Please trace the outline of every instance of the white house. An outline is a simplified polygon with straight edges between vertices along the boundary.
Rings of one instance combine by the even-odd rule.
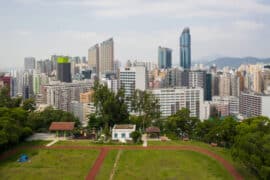
[[[128,124],[117,124],[119,125],[114,125],[113,129],[112,130],[112,140],[119,140],[121,142],[126,142],[126,140],[132,140],[131,136],[129,135],[136,130],[136,125]]]

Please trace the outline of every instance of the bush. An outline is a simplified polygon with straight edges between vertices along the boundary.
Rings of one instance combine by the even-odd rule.
[[[26,138],[33,134],[32,129],[28,127],[24,127],[22,131],[22,139]]]
[[[141,139],[142,135],[139,131],[135,131],[130,134],[132,138],[134,144],[135,143],[140,143],[143,141]]]

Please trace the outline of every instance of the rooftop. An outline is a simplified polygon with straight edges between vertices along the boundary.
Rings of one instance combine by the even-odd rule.
[[[148,127],[146,130],[147,133],[160,133],[160,129],[158,127],[150,126],[152,127]]]
[[[50,131],[55,131],[59,130],[63,131],[68,130],[70,131],[74,129],[75,122],[52,122],[49,128]]]
[[[117,124],[119,125],[114,125],[113,129],[134,129],[135,127],[135,125],[131,124]]]

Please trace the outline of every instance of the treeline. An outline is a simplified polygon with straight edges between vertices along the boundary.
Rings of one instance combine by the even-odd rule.
[[[4,150],[22,141],[29,136],[34,132],[47,132],[50,125],[52,121],[75,121],[77,126],[81,123],[79,122],[78,118],[75,118],[73,114],[59,110],[55,110],[51,107],[46,108],[43,112],[35,112],[36,105],[34,99],[28,99],[23,102],[21,98],[10,98],[8,95],[8,88],[2,88],[0,91],[0,151]]]

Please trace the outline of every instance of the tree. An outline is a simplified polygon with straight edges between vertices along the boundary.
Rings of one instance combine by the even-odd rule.
[[[0,107],[10,107],[11,105],[11,99],[9,95],[9,88],[5,86],[4,87],[0,89]]]
[[[11,98],[9,94],[10,92],[8,91],[10,91],[8,87],[4,86],[4,87],[0,89],[0,107],[9,107],[7,108],[19,107],[21,103],[21,100],[23,100],[19,97],[15,98]]]
[[[167,132],[171,132],[175,134],[177,136],[182,136],[180,137],[186,136],[190,137],[194,134],[193,133],[199,122],[199,119],[195,117],[190,117],[190,112],[188,109],[184,108],[181,109],[174,114],[168,117],[166,122],[165,127]]]
[[[96,108],[96,113],[95,115],[97,119],[101,119],[103,121],[98,125],[101,125],[103,129],[107,130],[108,132],[109,127],[113,127],[114,124],[121,123],[128,123],[129,121],[129,114],[127,109],[127,105],[125,103],[124,89],[117,90],[119,91],[116,94],[108,89],[108,87],[99,83],[98,81],[95,81],[94,88],[93,86],[94,92],[94,104]]]
[[[155,98],[154,95],[147,91],[135,90],[135,91],[131,98],[131,110],[138,113],[139,116],[142,117],[142,127],[144,130],[146,125],[147,126],[151,124],[152,122],[152,120],[156,120],[160,118],[160,114],[159,103],[158,99]]]
[[[27,111],[33,112],[36,108],[36,104],[34,99],[32,98],[28,99],[26,99],[23,103],[22,108]]]
[[[232,154],[233,158],[238,160],[246,166],[250,171],[254,172],[262,179],[270,179],[270,120],[266,117],[256,117],[250,118],[245,120],[236,127],[237,133],[234,144],[232,147]]]
[[[141,143],[141,139],[142,135],[139,131],[135,131],[131,133],[130,136],[131,136],[134,143]]]

